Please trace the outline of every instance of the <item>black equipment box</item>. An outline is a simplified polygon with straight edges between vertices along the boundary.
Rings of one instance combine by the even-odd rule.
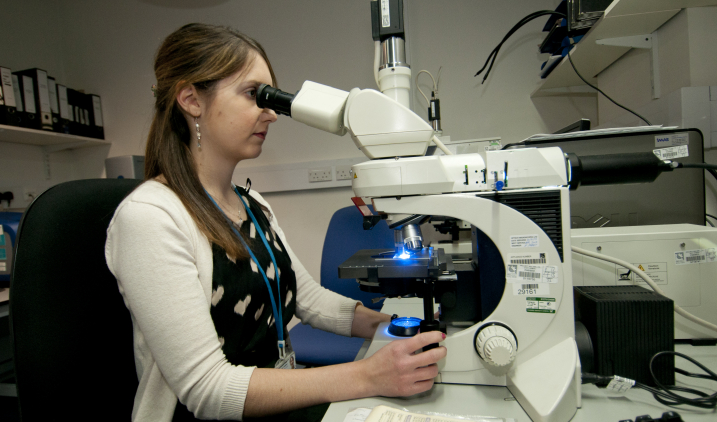
[[[594,354],[594,373],[605,376],[616,375],[632,379],[646,385],[655,386],[649,367],[651,358],[657,353],[663,351],[674,351],[674,305],[672,300],[640,286],[574,286],[575,320],[581,322],[586,328],[591,338]],[[675,385],[674,355],[664,355],[656,359],[653,366],[654,374],[663,385]]]

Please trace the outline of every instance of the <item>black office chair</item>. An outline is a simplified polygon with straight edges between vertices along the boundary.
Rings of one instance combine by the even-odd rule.
[[[19,226],[10,294],[10,320],[18,398],[22,422],[66,419],[80,420],[129,421],[138,384],[133,355],[132,325],[130,315],[118,290],[117,282],[106,266],[104,251],[107,228],[117,206],[141,181],[126,179],[91,179],[63,183],[46,190],[28,207]]]

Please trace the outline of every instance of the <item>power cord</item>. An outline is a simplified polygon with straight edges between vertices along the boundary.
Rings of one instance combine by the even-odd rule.
[[[717,409],[717,392],[710,394],[692,388],[677,386],[664,386],[657,378],[654,372],[653,367],[655,360],[662,356],[672,355],[686,359],[703,370],[707,374],[692,373],[676,367],[674,372],[690,377],[717,381],[717,375],[709,369],[694,359],[681,353],[672,351],[663,351],[655,354],[650,360],[649,369],[657,388],[648,386],[639,382],[617,376],[606,376],[590,373],[582,373],[582,384],[594,384],[601,387],[606,387],[615,391],[624,392],[632,387],[642,389],[652,393],[655,400],[666,406],[686,405],[709,409]],[[688,397],[675,393],[675,391],[691,394],[698,397]]]
[[[667,406],[686,405],[703,408],[712,409],[717,408],[717,392],[710,395],[698,390],[692,388],[675,386],[665,386],[659,382],[653,371],[653,364],[657,357],[671,355],[680,357],[689,361],[707,373],[708,375],[692,373],[675,367],[675,372],[690,377],[705,379],[717,382],[717,374],[716,374],[692,358],[684,354],[672,351],[664,351],[656,354],[651,358],[649,368],[654,381],[658,388],[650,387],[636,382],[636,387],[643,389],[652,393],[656,400],[662,404]],[[672,391],[679,391],[698,396],[698,398],[690,398],[675,393]]]
[[[639,118],[645,122],[649,126],[653,125],[645,118],[636,112],[618,103],[606,94],[601,90],[587,81],[578,71],[573,62],[571,55],[569,50],[567,54],[570,63],[573,69],[579,78],[585,83],[600,93],[604,96],[610,101],[619,107],[631,113]]]
[[[494,64],[499,51],[505,41],[511,36],[520,28],[527,23],[539,17],[547,15],[554,15],[566,18],[564,13],[548,10],[542,10],[531,13],[523,18],[516,24],[511,29],[504,37],[501,42],[497,45],[489,55],[484,65],[473,77],[477,76],[485,70],[487,66],[488,68],[481,83],[482,85],[487,78]],[[490,67],[488,65],[490,61]]]
[[[706,170],[710,170],[714,171],[717,170],[717,165],[713,164],[703,163],[689,163],[671,162],[671,166],[674,168],[698,168]]]
[[[555,15],[563,18],[567,18],[564,13],[548,10],[540,10],[532,13],[524,17],[516,24],[512,28],[503,38],[499,44],[491,51],[484,65],[474,76],[478,76],[488,67],[481,84],[485,82],[492,69],[500,49],[507,39],[515,33],[521,27],[531,21],[539,17],[547,15]],[[598,88],[590,83],[579,73],[572,60],[569,50],[567,54],[570,63],[577,76],[585,83],[600,93],[617,106],[633,114],[645,122],[649,126],[653,125],[645,118],[634,111],[618,103]]]

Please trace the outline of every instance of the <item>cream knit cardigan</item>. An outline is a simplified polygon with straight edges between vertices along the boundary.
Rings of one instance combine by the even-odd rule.
[[[147,181],[135,190],[119,205],[109,226],[105,252],[108,267],[118,280],[119,290],[131,315],[134,332],[134,353],[139,386],[135,397],[132,421],[171,421],[178,397],[197,418],[241,420],[248,387],[254,367],[233,366],[225,358],[211,316],[213,259],[211,245],[198,228],[179,199],[169,188],[155,181]],[[290,248],[274,216],[270,224],[287,248],[297,280],[296,314],[301,321],[314,327],[346,336],[350,335],[356,302],[321,287],[308,273]],[[252,190],[250,196],[269,207],[260,195]]]

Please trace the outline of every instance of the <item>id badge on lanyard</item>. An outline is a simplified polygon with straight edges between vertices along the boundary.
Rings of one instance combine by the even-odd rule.
[[[279,357],[274,368],[283,369],[296,369],[296,358],[288,338],[284,341],[283,331],[284,331],[282,314],[281,309],[281,299],[280,294],[281,288],[278,267],[275,258],[267,240],[264,235],[255,217],[250,209],[235,186],[233,186],[235,192],[241,201],[256,228],[257,233],[264,244],[276,269],[277,293],[279,295],[276,302],[267,276],[256,257],[236,228],[231,224],[230,226],[241,242],[255,263],[267,286],[271,302],[275,325],[277,329],[277,346]],[[230,223],[231,223],[213,198],[205,189],[205,192],[214,204]]]
[[[280,355],[279,358],[274,366],[277,369],[296,369],[296,356],[291,345],[290,339],[288,337],[284,348],[285,354],[283,358]]]

